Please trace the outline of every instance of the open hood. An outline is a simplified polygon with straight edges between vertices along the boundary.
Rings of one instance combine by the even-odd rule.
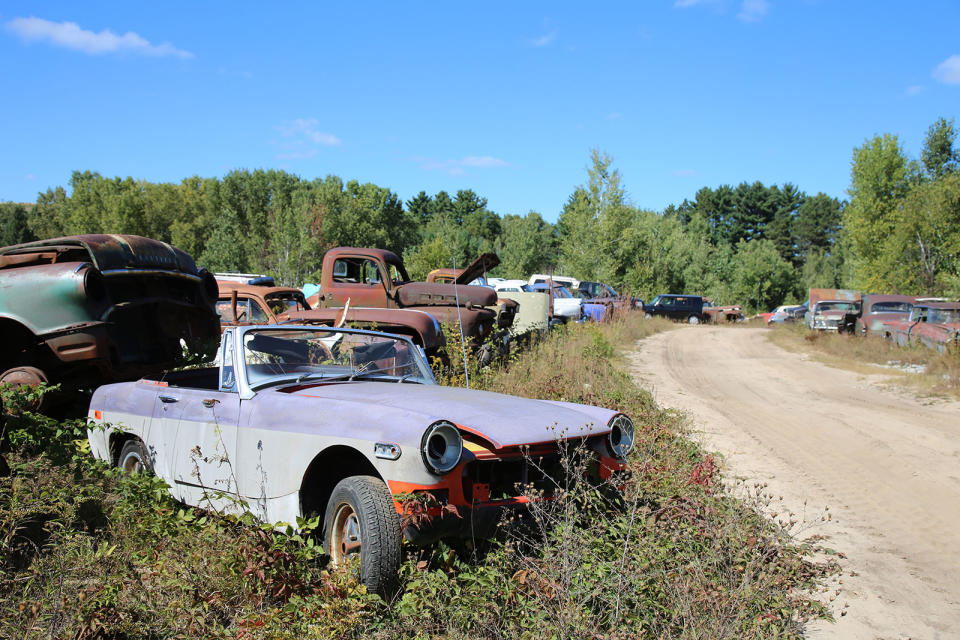
[[[484,253],[477,258],[458,275],[455,280],[455,284],[465,285],[468,284],[500,264],[500,260],[497,254],[493,253]]]

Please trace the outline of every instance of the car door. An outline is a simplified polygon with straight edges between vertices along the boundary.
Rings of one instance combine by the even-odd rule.
[[[240,409],[240,401],[234,375],[235,363],[232,334],[224,335],[221,351],[221,365],[218,389],[177,388],[176,393],[179,416],[177,424],[173,476],[180,499],[187,503],[222,512],[241,511],[237,496],[236,449]]]

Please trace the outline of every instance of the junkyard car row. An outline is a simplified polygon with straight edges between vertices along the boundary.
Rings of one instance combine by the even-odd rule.
[[[415,545],[446,537],[489,537],[504,511],[521,509],[532,499],[548,499],[569,467],[563,460],[573,454],[583,463],[582,481],[613,483],[632,446],[635,428],[628,417],[613,410],[564,402],[534,400],[437,385],[426,357],[444,344],[440,325],[456,322],[476,349],[510,334],[520,304],[487,288],[460,284],[480,276],[467,269],[450,283],[411,283],[397,255],[381,250],[340,248],[326,254],[320,292],[309,303],[302,292],[250,274],[212,274],[197,268],[188,255],[166,244],[134,236],[101,235],[54,239],[0,250],[0,320],[5,330],[1,381],[12,384],[63,383],[90,394],[88,439],[94,456],[129,471],[152,471],[166,482],[173,497],[187,504],[224,512],[249,511],[266,523],[295,525],[300,517],[321,517],[325,548],[334,562],[358,558],[362,580],[372,591],[383,592],[397,574],[402,538]],[[549,327],[556,297],[524,291],[544,317],[542,329]],[[401,515],[410,500],[424,506],[430,518],[402,525]],[[186,360],[215,363],[175,371]],[[567,292],[563,299],[584,303]]]
[[[960,349],[960,302],[895,294],[861,294],[857,291],[830,289],[811,289],[808,300],[803,305],[778,308],[767,320],[767,324],[791,322],[802,317],[809,330],[848,333],[866,337],[875,336],[891,341],[902,347],[917,345],[943,352],[952,349]]]
[[[129,471],[152,471],[166,482],[173,497],[187,504],[224,512],[250,511],[264,523],[293,525],[299,518],[320,517],[325,548],[334,562],[358,559],[362,580],[373,592],[384,592],[398,572],[402,539],[416,545],[448,537],[489,537],[503,513],[549,497],[567,471],[565,456],[575,455],[583,463],[580,480],[615,485],[635,438],[631,418],[613,410],[564,402],[533,400],[436,384],[428,358],[443,353],[443,325],[463,331],[464,344],[482,355],[489,345],[505,345],[520,332],[541,332],[558,323],[603,320],[630,308],[695,324],[743,319],[739,306],[719,307],[698,295],[659,294],[651,304],[619,294],[605,284],[537,273],[526,282],[487,278],[498,259],[487,253],[463,270],[436,270],[425,283],[410,281],[399,257],[385,249],[333,248],[324,258],[321,284],[312,296],[255,274],[213,274],[198,268],[187,254],[167,244],[134,236],[89,235],[49,240],[0,249],[0,325],[4,330],[0,383],[33,385],[49,381],[90,393],[88,438],[93,456]],[[944,349],[960,341],[960,314],[955,303],[818,290],[804,310],[810,329],[849,331]],[[401,516],[413,500],[431,517],[402,524]],[[175,371],[188,360],[207,364]],[[800,317],[796,309],[783,311],[785,319]]]

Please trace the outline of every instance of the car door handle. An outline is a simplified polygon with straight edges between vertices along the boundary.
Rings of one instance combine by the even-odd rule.
[[[215,399],[203,399],[202,402],[203,406],[207,408],[213,408],[216,404],[220,402],[219,400]]]
[[[157,397],[159,398],[159,400],[164,403],[174,403],[178,402],[178,398],[173,397],[171,396],[161,395]]]

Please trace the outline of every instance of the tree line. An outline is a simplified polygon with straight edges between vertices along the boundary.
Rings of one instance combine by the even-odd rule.
[[[403,256],[412,277],[422,279],[432,268],[466,264],[482,252],[496,251],[503,262],[491,275],[522,279],[535,272],[551,272],[600,281],[648,299],[660,292],[701,293],[721,303],[738,302],[753,310],[803,300],[809,287],[856,287],[864,290],[938,294],[960,291],[957,269],[960,250],[960,184],[953,122],[941,119],[930,128],[920,161],[907,159],[895,136],[878,136],[854,150],[848,203],[821,193],[810,196],[791,183],[767,186],[759,182],[701,188],[691,199],[655,212],[632,205],[610,156],[596,149],[591,153],[585,183],[574,188],[554,225],[537,212],[501,215],[489,209],[487,200],[471,190],[430,195],[422,191],[405,202],[389,188],[330,176],[310,180],[279,170],[235,170],[220,178],[188,177],[178,184],[105,177],[91,171],[73,172],[68,186],[47,189],[32,206],[0,204],[0,242],[3,246],[37,238],[86,233],[132,233],[166,241],[184,249],[210,270],[269,273],[288,286],[318,279],[323,252],[332,247],[346,245],[387,248]]]

